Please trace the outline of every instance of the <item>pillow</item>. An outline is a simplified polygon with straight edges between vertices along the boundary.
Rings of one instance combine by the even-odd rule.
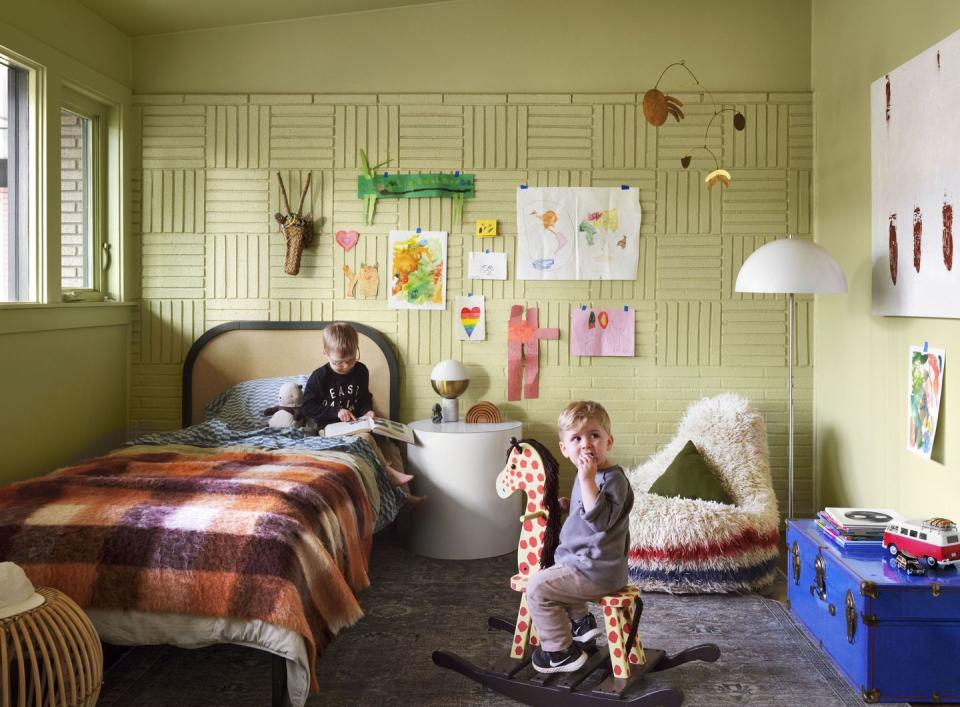
[[[689,440],[681,451],[660,477],[650,487],[649,492],[662,496],[705,500],[732,505],[736,504],[705,461],[693,442]]]
[[[252,430],[267,426],[270,419],[262,414],[266,408],[277,405],[280,386],[287,382],[293,382],[305,386],[308,374],[257,379],[245,381],[236,384],[214,398],[206,405],[206,416],[208,420],[214,418],[224,421],[232,430]]]

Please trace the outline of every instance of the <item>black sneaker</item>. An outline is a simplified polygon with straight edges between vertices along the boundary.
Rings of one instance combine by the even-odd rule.
[[[581,644],[587,643],[597,637],[600,633],[596,620],[592,614],[589,613],[580,619],[572,620],[572,636],[574,641]]]
[[[574,641],[567,649],[553,652],[543,650],[538,646],[532,654],[532,663],[535,670],[542,673],[573,672],[583,666],[589,656]]]

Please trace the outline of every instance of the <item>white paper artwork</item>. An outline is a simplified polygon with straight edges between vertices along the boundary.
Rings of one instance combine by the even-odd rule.
[[[638,188],[519,188],[517,192],[517,219],[518,229],[516,275],[518,280],[636,280],[639,255],[639,236],[641,217]]]
[[[485,299],[483,295],[456,296],[454,309],[455,319],[454,327],[455,333],[455,339],[459,341],[485,341]]]
[[[468,264],[468,275],[469,279],[490,280],[505,280],[507,276],[507,253],[486,251],[484,252],[470,252]]]
[[[960,318],[960,297],[955,296],[960,286],[960,265],[957,261],[952,230],[954,210],[960,203],[960,135],[955,122],[960,109],[960,31],[955,33],[872,83],[871,90],[872,190],[872,314],[891,315]]]

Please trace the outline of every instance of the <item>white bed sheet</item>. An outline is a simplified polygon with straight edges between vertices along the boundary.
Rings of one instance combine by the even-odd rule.
[[[169,644],[184,648],[199,648],[220,643],[229,643],[258,649],[281,656],[286,660],[288,694],[292,707],[303,707],[309,695],[310,681],[310,669],[304,638],[296,632],[259,620],[243,620],[168,613],[156,613],[128,610],[87,609],[86,612],[93,622],[102,640],[115,645],[140,645]],[[265,674],[263,680],[270,680]]]

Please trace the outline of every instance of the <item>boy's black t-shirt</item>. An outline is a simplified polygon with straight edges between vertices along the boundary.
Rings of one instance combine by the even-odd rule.
[[[357,362],[349,373],[341,375],[332,370],[328,363],[313,372],[308,380],[305,388],[302,409],[304,416],[315,420],[321,429],[331,423],[339,421],[339,410],[348,409],[358,418],[373,409],[372,396],[369,390],[369,371],[363,363]]]

